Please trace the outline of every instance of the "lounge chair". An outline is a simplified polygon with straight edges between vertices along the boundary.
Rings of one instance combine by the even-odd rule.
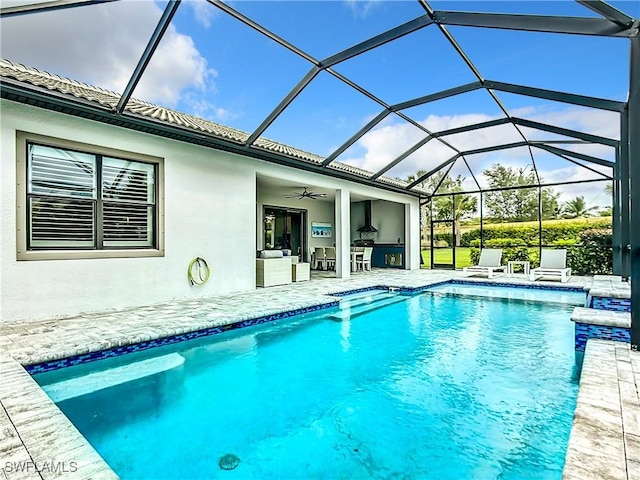
[[[469,276],[481,274],[485,275],[489,278],[497,277],[496,272],[503,272],[499,275],[506,274],[506,266],[501,265],[502,249],[482,249],[480,255],[478,265],[463,268],[463,273]]]
[[[571,274],[571,269],[566,266],[566,249],[558,249],[554,250],[548,249],[543,249],[541,252],[540,266],[531,270],[530,273],[530,280],[534,281],[539,278],[545,277],[546,278],[560,279],[561,282],[567,282]]]

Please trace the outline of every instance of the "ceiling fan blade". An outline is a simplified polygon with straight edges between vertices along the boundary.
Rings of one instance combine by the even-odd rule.
[[[286,198],[296,198],[300,200],[307,198],[314,199],[327,197],[327,193],[316,193],[308,191],[307,187],[302,187],[304,191],[300,192],[282,195]]]

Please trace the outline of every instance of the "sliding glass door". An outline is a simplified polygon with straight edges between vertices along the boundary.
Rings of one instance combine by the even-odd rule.
[[[307,261],[306,254],[307,250],[306,245],[306,210],[276,207],[270,207],[264,206],[264,241],[265,249],[290,249],[293,255],[298,255],[301,261]]]

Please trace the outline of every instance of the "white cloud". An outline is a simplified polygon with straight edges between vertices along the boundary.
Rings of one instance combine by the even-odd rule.
[[[242,116],[242,112],[233,112],[222,107],[217,106],[201,98],[197,95],[186,94],[182,101],[189,107],[188,109],[190,113],[201,118],[209,119],[215,121],[225,124],[232,120]]]
[[[359,155],[337,160],[374,172],[378,171],[411,147],[422,137],[415,134],[416,128],[404,124],[388,124],[360,138],[353,151],[363,152]],[[604,111],[587,110],[570,106],[553,111],[545,110],[532,106],[519,109],[512,114],[544,123],[555,125],[617,139],[619,121],[616,114]],[[431,140],[426,145],[385,174],[391,177],[405,178],[419,170],[430,170],[456,153],[437,140]],[[511,125],[504,125],[446,137],[452,146],[462,151],[493,145],[516,142],[523,139]],[[499,163],[517,168],[524,168],[532,162],[527,148],[515,148],[482,154],[467,156],[468,161],[474,174],[482,186],[486,186],[486,180],[481,172],[492,164]],[[491,120],[490,116],[479,113],[445,116],[431,115],[419,122],[433,132]],[[549,168],[539,172],[546,182],[569,181],[595,177],[593,173],[553,156],[548,156],[561,167],[557,169]],[[573,146],[559,146],[602,158],[611,158],[612,151],[610,147],[597,145]],[[464,177],[471,176],[460,158],[460,168],[457,162],[451,174],[458,171]],[[541,154],[537,149],[533,149],[534,158]],[[546,138],[543,131],[539,138]],[[525,135],[533,133],[529,129]],[[572,187],[566,190],[578,190]]]
[[[176,32],[174,27],[170,26],[163,40],[156,51],[135,93],[142,98],[160,99],[172,106],[176,105],[183,90],[191,86],[203,91],[215,92],[215,84],[213,80],[217,75],[216,71],[207,67],[207,60],[201,56],[194,44],[191,37]]]
[[[371,171],[376,172],[410,148],[425,136],[424,132],[407,123],[397,124],[388,123],[360,139],[357,145],[358,149],[364,149],[364,153],[361,157],[344,160],[339,160]],[[404,178],[420,170],[430,170],[439,164],[455,155],[455,151],[438,140],[431,140],[423,147],[385,174],[392,177]],[[430,115],[419,123],[429,130],[435,132],[489,120],[490,116],[482,114],[444,116]],[[467,142],[459,141],[454,147],[464,150],[473,148],[473,136],[468,136]]]
[[[356,19],[363,19],[367,17],[373,10],[381,4],[381,0],[345,0],[344,2],[351,11],[353,15]]]
[[[197,22],[201,24],[204,28],[209,28],[213,19],[217,14],[219,12],[218,9],[205,0],[187,0],[186,3],[189,7],[193,9],[194,16]]]
[[[433,132],[437,132],[441,131],[491,120],[493,117],[485,114],[475,113],[470,114],[441,116],[435,115],[430,115],[424,120],[419,122],[426,128]]]
[[[125,1],[98,5],[77,7],[60,11],[2,19],[1,52],[4,58],[118,92],[122,92],[130,78],[145,47],[162,13],[158,5],[148,1]],[[174,107],[188,88],[202,91],[215,89],[215,72],[196,48],[192,38],[177,31],[171,24],[134,93],[134,97]]]
[[[532,120],[552,125],[556,125],[567,128],[596,135],[617,139],[619,138],[619,124],[620,126],[619,114],[613,112],[601,110],[576,107],[568,107],[563,109],[547,110],[549,109],[537,109],[528,114],[526,118]]]
[[[605,182],[589,182],[553,187],[556,192],[560,193],[559,201],[562,203],[566,202],[578,196],[583,196],[588,206],[598,206],[602,208],[611,205],[611,197],[605,193]],[[582,182],[589,180],[604,178],[585,169],[577,166],[568,166],[563,168],[557,169],[550,171],[541,171],[540,174],[544,178],[546,183],[571,182]],[[594,166],[595,169],[606,173],[606,170],[602,167]]]

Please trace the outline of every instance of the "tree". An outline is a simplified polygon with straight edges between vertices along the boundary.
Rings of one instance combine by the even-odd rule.
[[[605,217],[609,216],[613,216],[613,206],[611,205],[612,206],[607,206],[600,209],[598,213],[599,216]],[[606,185],[604,190],[606,194],[610,196],[610,199],[613,204],[613,183],[609,181]]]
[[[430,211],[428,202],[420,205],[421,239],[428,239],[430,234]],[[411,183],[425,175],[427,172],[424,170],[419,170],[414,174],[408,176],[404,181]],[[424,179],[416,185],[418,187],[424,190],[428,190],[429,183],[429,179]]]
[[[583,195],[579,195],[563,204],[563,209],[564,215],[568,218],[575,218],[592,216],[592,212],[598,208],[597,206],[588,207]]]
[[[605,193],[606,193],[611,196],[613,195],[613,185],[612,183],[608,183],[605,187]]]
[[[488,179],[490,188],[520,187],[531,186],[531,188],[518,188],[487,192],[484,197],[484,205],[487,212],[487,216],[499,221],[529,221],[538,219],[538,179],[533,171],[526,172],[523,168],[518,169],[497,164],[496,163],[482,172]],[[541,203],[542,219],[558,218],[560,210],[558,202],[559,194],[549,187],[541,188]]]
[[[430,192],[434,192],[437,188],[437,194],[448,193],[456,193],[454,202],[454,196],[443,196],[431,197],[433,218],[440,220],[452,220],[454,223],[455,240],[456,246],[460,246],[461,232],[461,222],[463,218],[470,217],[473,213],[477,212],[477,197],[459,193],[463,190],[462,185],[464,178],[459,175],[454,179],[448,176],[445,177],[445,173],[440,171],[422,181],[418,186]],[[407,181],[412,181],[424,175],[425,171],[418,171],[415,175],[408,176]],[[428,217],[428,213],[424,217]]]
[[[558,200],[560,196],[560,192],[555,192],[551,187],[541,188],[541,208],[542,220],[547,220],[552,219],[559,218],[561,212],[561,208]]]
[[[611,207],[604,207],[599,210],[598,215],[602,217],[608,217],[613,216],[613,208]]]

